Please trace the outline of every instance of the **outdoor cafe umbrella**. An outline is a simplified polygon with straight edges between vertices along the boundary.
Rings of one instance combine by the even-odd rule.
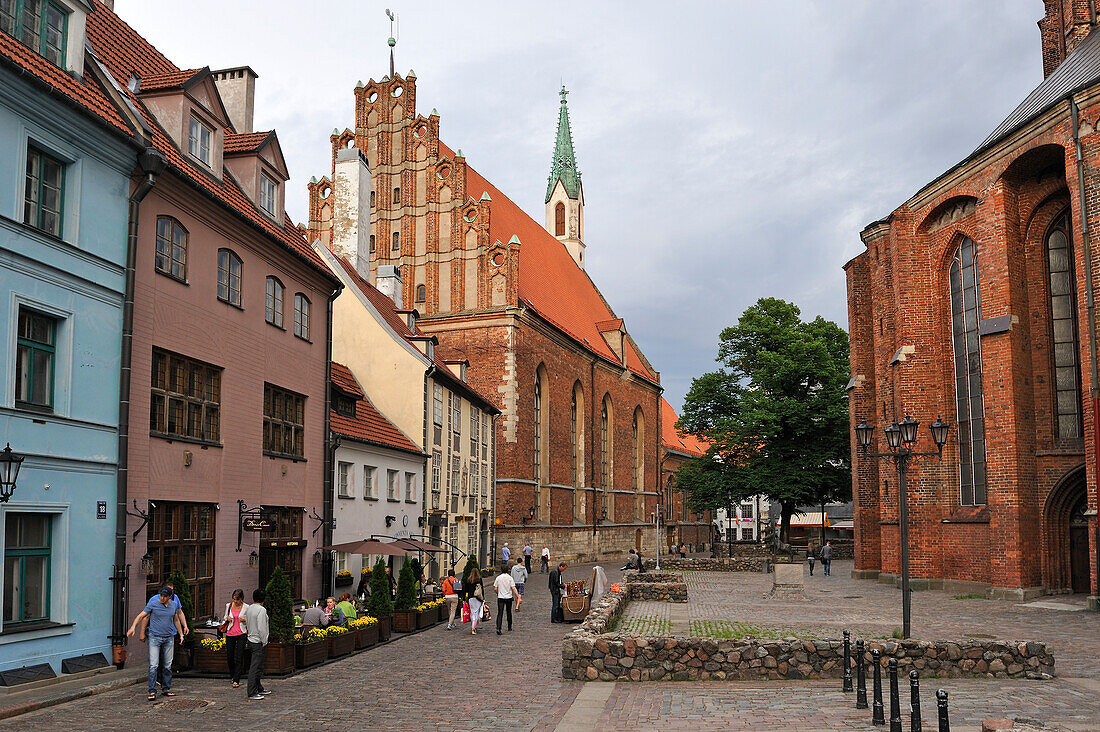
[[[403,556],[411,551],[416,550],[393,543],[383,542],[371,539],[364,539],[335,545],[322,547],[322,549],[336,551],[353,554],[374,555]]]

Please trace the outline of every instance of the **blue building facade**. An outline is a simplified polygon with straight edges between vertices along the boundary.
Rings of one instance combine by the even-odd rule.
[[[135,149],[120,126],[105,122],[111,92],[88,75],[96,61],[84,51],[81,2],[49,2],[54,11],[66,14],[63,34],[39,40],[0,16],[0,103],[0,365],[0,441],[25,457],[12,500],[0,504],[0,535],[3,612],[0,622],[0,671],[47,662],[60,674],[62,659],[101,652],[110,662],[118,443],[120,363],[130,173],[135,168]],[[7,46],[14,39],[42,57],[23,61]]]

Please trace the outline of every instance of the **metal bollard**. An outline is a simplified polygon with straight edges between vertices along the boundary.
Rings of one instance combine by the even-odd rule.
[[[911,700],[910,704],[911,710],[911,717],[910,732],[922,732],[922,722],[920,710],[919,685],[919,673],[914,669],[909,674],[911,693]]]
[[[888,661],[888,670],[890,689],[890,732],[903,732],[902,727],[900,705],[898,679],[898,663],[896,658],[891,657]]]
[[[872,649],[873,679],[872,725],[885,725],[884,704],[883,705],[881,670],[881,651],[878,649]]]
[[[856,641],[856,672],[857,676],[856,701],[855,707],[858,709],[864,709],[868,708],[866,689],[864,640],[860,639]]]
[[[939,732],[950,732],[950,728],[948,706],[948,692],[942,688],[937,691],[938,719],[938,728]]]
[[[850,646],[850,631],[844,629],[843,634],[843,663],[844,667],[843,678],[843,692],[849,692],[853,691],[853,682],[851,669]]]

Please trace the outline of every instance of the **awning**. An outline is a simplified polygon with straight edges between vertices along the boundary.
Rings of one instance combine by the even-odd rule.
[[[431,553],[432,552],[438,553],[451,551],[449,549],[436,545],[424,542],[416,539],[408,538],[401,538],[392,543],[410,546],[414,550]]]
[[[393,543],[389,543],[368,539],[364,539],[330,546],[322,547],[323,549],[337,551],[351,554],[401,556],[416,550]]]
[[[831,524],[829,527],[840,530],[854,530],[854,519],[840,519]]]
[[[792,515],[790,519],[790,527],[822,527],[822,525],[829,528],[828,518],[827,514],[823,514],[820,512],[804,512],[806,513]]]

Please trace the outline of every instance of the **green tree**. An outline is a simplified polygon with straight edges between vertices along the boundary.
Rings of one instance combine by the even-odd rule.
[[[370,585],[371,592],[368,602],[368,612],[370,616],[377,618],[390,617],[393,613],[393,602],[389,577],[386,572],[386,561],[380,556],[371,572]]]
[[[292,608],[291,588],[288,577],[280,567],[275,567],[265,589],[265,598],[264,605],[269,615],[269,637],[272,642],[288,643],[292,642],[294,634],[294,618]]]
[[[401,610],[407,610],[413,608],[416,604],[417,593],[416,592],[416,580],[411,561],[404,561],[399,575],[394,608]]]
[[[167,582],[172,585],[175,593],[179,600],[188,627],[192,632],[182,638],[182,645],[189,647],[195,646],[195,637],[193,622],[194,614],[194,606],[188,582],[181,570],[177,569],[171,572]]]
[[[723,368],[696,378],[686,398],[679,428],[707,439],[712,444],[706,456],[686,463],[677,475],[677,485],[688,493],[690,506],[697,510],[725,507],[758,493],[781,503],[781,536],[787,538],[790,519],[797,506],[849,499],[851,482],[847,406],[845,388],[849,378],[848,335],[836,324],[819,317],[804,322],[796,305],[774,298],[762,298],[742,314],[737,324],[721,332],[717,360]]]

